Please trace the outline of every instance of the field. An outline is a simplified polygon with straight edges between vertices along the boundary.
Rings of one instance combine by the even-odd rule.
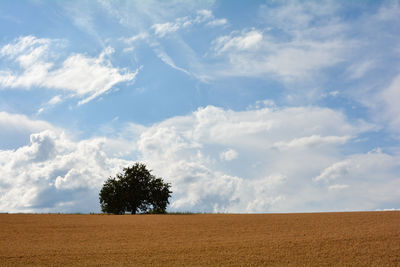
[[[281,214],[254,214],[245,215],[211,214],[175,215],[87,215],[27,214],[0,214],[0,266],[108,266],[278,266],[400,266],[400,211],[388,212]]]

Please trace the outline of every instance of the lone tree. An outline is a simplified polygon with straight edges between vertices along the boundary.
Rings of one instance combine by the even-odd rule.
[[[157,178],[151,174],[151,171],[147,170],[145,164],[135,163],[132,167],[124,168],[123,173],[117,174],[115,178],[111,177],[108,178],[100,192],[99,196],[101,208],[104,213],[123,214],[126,212],[131,212],[131,214],[135,214],[139,211],[143,213],[165,213],[172,191],[170,191],[170,184],[164,182],[161,178]]]

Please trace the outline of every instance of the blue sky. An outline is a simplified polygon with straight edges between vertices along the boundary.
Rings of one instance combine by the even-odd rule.
[[[400,1],[58,1],[0,1],[0,181],[0,211],[17,212],[99,212],[98,193],[104,181],[136,161],[144,162],[154,173],[172,184],[173,195],[169,211],[231,212],[289,212],[400,209],[400,60]]]

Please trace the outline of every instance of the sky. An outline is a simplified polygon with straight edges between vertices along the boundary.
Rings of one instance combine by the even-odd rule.
[[[216,0],[188,1],[88,1],[3,0],[0,6],[0,212],[100,212],[99,193],[104,181],[136,162],[145,163],[154,175],[171,184],[172,194],[167,211],[240,213],[303,212],[400,209],[400,1],[220,1]]]

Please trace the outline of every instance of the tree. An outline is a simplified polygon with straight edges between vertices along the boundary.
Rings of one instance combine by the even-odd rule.
[[[101,208],[104,213],[121,214],[128,212],[135,214],[139,211],[143,213],[165,213],[172,191],[170,191],[170,184],[164,182],[161,178],[157,178],[151,174],[144,164],[139,163],[135,163],[132,167],[124,168],[123,173],[117,174],[115,178],[109,177],[104,184],[100,192],[99,196]]]

